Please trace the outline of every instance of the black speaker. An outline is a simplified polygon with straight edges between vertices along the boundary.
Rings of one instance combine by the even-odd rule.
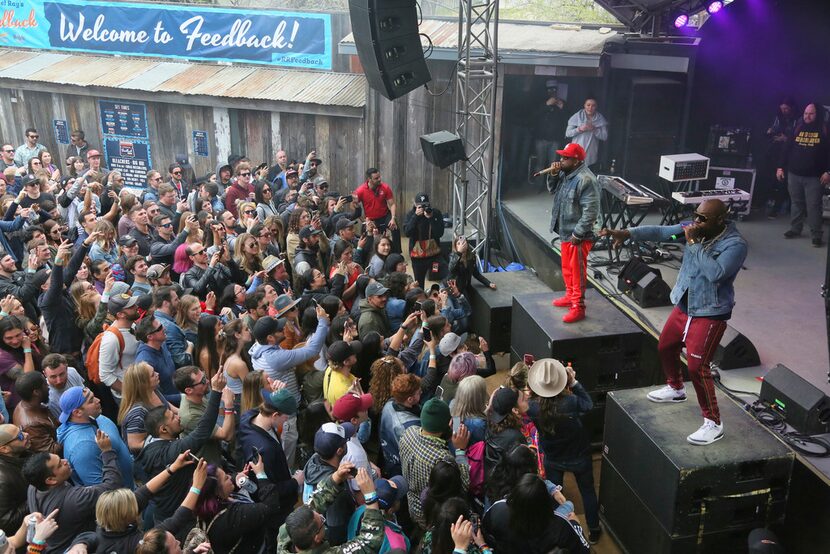
[[[763,379],[760,395],[760,399],[768,403],[782,413],[787,423],[801,433],[812,434],[821,434],[830,432],[830,399],[820,390],[795,373],[784,365],[779,364],[772,368]]]
[[[784,519],[794,458],[794,454],[732,400],[716,391],[721,416],[725,424],[725,437],[705,447],[688,444],[686,435],[694,431],[702,419],[696,402],[656,404],[645,399],[649,388],[610,391],[606,396],[605,427],[600,493],[600,511],[613,534],[621,539],[625,551],[638,553],[671,552],[721,552],[704,548],[697,551],[698,540],[706,535],[742,531],[744,539],[752,528],[780,523]],[[608,483],[607,476],[625,484],[624,488]],[[635,530],[651,532],[643,535]]]
[[[443,169],[458,161],[467,159],[463,143],[461,137],[448,131],[439,131],[434,133],[421,136],[420,141],[425,158],[431,163]]]
[[[671,305],[670,297],[671,289],[662,278],[660,270],[650,267],[638,258],[631,258],[619,272],[617,287],[620,292],[629,293],[638,305],[645,308]]]
[[[349,6],[351,23],[356,49],[370,87],[391,100],[401,97],[432,79],[425,62],[418,27],[417,0],[350,0]]]
[[[748,338],[728,324],[727,327],[715,352],[712,359],[719,369],[726,370],[757,366],[761,364],[759,355],[755,346]]]
[[[487,340],[492,352],[509,352],[511,345],[511,328],[513,299],[514,295],[545,292],[552,296],[554,292],[530,270],[497,272],[487,274],[488,279],[497,285],[497,289],[493,290],[474,280],[466,293],[474,315],[471,319],[471,330]]]

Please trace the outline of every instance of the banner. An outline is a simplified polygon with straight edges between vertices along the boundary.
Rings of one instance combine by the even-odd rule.
[[[331,15],[265,10],[248,13],[240,10],[195,6],[125,3],[104,3],[75,0],[0,0],[0,47],[60,50],[229,62],[252,63],[327,70],[332,69]]]

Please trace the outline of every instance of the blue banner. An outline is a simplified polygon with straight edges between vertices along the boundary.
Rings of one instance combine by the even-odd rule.
[[[143,139],[148,138],[146,108],[146,104],[124,101],[99,100],[102,132],[104,136],[113,136]]]
[[[3,0],[0,9],[0,46],[188,59],[264,64],[330,70],[332,66],[331,17],[327,14],[304,13],[261,10],[249,13],[234,9],[176,5],[86,2],[75,0]]]

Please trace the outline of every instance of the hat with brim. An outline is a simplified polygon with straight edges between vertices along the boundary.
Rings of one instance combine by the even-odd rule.
[[[560,150],[556,150],[556,153],[562,157],[571,158],[581,161],[585,161],[586,153],[584,149],[581,145],[574,143],[569,143],[564,149]]]
[[[80,386],[68,388],[60,397],[59,404],[61,411],[59,418],[60,423],[65,424],[69,419],[73,411],[83,406],[86,401],[84,393],[84,387]]]
[[[385,479],[381,478],[374,481],[379,504],[382,509],[386,510],[394,506],[395,502],[402,502],[406,497],[408,490],[408,483],[402,476],[398,475]]]
[[[566,369],[560,361],[550,358],[536,360],[529,370],[527,380],[529,388],[538,396],[548,398],[555,397],[563,391],[567,384],[568,378]]]
[[[449,332],[440,339],[439,346],[439,351],[444,356],[448,356],[457,350],[460,346],[466,342],[468,336],[466,332],[459,336],[452,332]]]
[[[491,401],[490,411],[487,417],[494,423],[500,423],[507,417],[518,404],[519,392],[514,389],[503,386],[495,391]]]
[[[298,402],[293,394],[286,389],[280,389],[276,391],[271,391],[267,389],[263,388],[261,392],[264,402],[278,412],[285,415],[293,415],[297,413],[298,407]]]
[[[267,274],[271,273],[275,268],[284,263],[284,259],[272,255],[268,255],[263,261],[263,267]]]
[[[278,296],[275,302],[275,307],[277,310],[277,317],[280,317],[293,308],[300,302],[300,299],[293,300],[286,294]]]

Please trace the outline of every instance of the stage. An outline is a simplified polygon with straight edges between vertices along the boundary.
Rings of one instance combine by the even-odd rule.
[[[819,291],[824,281],[826,248],[813,248],[806,233],[801,239],[785,240],[782,235],[788,228],[788,218],[780,217],[775,220],[751,216],[737,223],[738,228],[749,244],[749,255],[735,282],[736,306],[729,324],[752,341],[758,351],[761,362],[758,366],[723,372],[724,378],[732,380],[746,390],[758,390],[761,384],[755,377],[762,377],[768,369],[780,363],[785,365],[830,395],[827,373],[829,367],[824,303]],[[559,269],[559,241],[551,250],[550,242],[557,235],[548,231],[552,198],[547,192],[539,193],[526,186],[503,196],[504,214],[522,263],[536,270],[540,279],[556,290],[564,290]],[[620,294],[616,287],[617,276],[609,273],[607,250],[594,250],[589,257],[588,282],[614,302],[646,331],[656,338],[672,307],[641,308],[631,298]],[[681,245],[678,250],[673,250],[674,260],[651,265],[660,269],[663,278],[671,288],[674,284],[683,249]],[[660,213],[654,212],[647,215],[644,224],[659,224]],[[629,256],[624,249],[620,255],[624,262]],[[590,305],[586,316],[591,318]]]

